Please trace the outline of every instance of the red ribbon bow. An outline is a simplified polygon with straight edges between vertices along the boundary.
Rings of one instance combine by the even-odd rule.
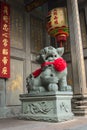
[[[42,69],[44,66],[53,65],[56,71],[61,72],[67,67],[67,65],[66,61],[62,58],[59,58],[57,59],[52,62],[45,62],[40,66],[42,67],[38,69],[32,73],[35,78],[40,75],[40,74],[42,71]]]

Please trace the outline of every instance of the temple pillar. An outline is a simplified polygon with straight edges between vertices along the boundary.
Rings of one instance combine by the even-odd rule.
[[[87,113],[87,92],[86,79],[85,68],[84,61],[83,50],[81,34],[80,23],[79,18],[78,1],[79,0],[67,0],[67,4],[68,16],[69,23],[70,35],[71,53],[72,64],[73,78],[73,92],[74,94],[72,102],[72,109],[75,115],[86,115]]]

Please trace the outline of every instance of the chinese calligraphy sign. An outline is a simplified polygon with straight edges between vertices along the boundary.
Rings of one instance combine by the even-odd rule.
[[[10,76],[10,9],[9,5],[3,2],[0,2],[0,78],[9,78]]]

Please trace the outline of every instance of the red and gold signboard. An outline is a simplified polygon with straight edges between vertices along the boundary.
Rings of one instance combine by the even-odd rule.
[[[10,9],[9,5],[3,2],[0,2],[0,78],[9,78],[10,76]]]

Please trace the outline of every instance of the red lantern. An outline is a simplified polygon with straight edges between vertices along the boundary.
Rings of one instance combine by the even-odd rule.
[[[54,8],[56,9],[52,9],[52,10],[48,12],[47,21],[47,30],[49,35],[51,35],[51,36],[56,38],[57,43],[60,43],[60,47],[61,46],[63,45],[61,43],[66,41],[69,34],[69,31],[67,21],[67,15],[66,8]]]

